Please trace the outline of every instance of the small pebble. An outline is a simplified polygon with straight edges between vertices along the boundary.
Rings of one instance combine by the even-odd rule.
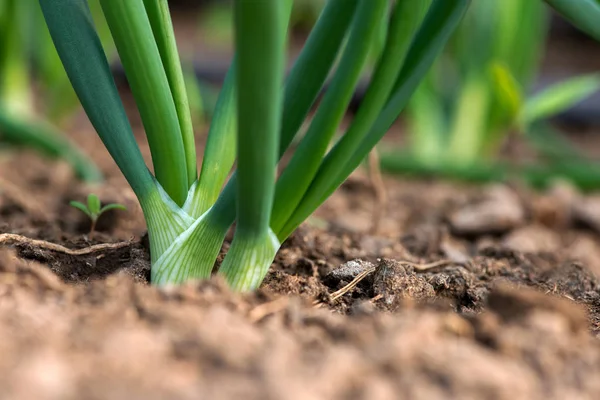
[[[560,250],[561,246],[560,236],[554,231],[543,226],[531,225],[515,230],[510,233],[503,239],[502,244],[503,246],[515,251],[526,253],[548,253]]]
[[[333,270],[328,274],[324,277],[324,283],[330,286],[335,286],[341,282],[349,282],[353,280],[358,275],[363,272],[374,267],[372,263],[358,259],[352,260],[341,265],[337,268]]]
[[[589,197],[581,198],[574,202],[573,206],[572,215],[574,222],[577,223],[583,224],[600,234],[600,196],[591,196]]]
[[[495,234],[507,232],[521,225],[525,222],[526,213],[520,200],[514,192],[505,186],[494,186],[488,190],[485,197],[481,202],[468,204],[450,214],[448,219],[453,232],[460,235],[474,235]]]

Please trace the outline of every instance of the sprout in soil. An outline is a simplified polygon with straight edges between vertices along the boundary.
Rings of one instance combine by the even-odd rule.
[[[218,271],[234,290],[252,290],[261,284],[282,242],[346,179],[390,128],[463,16],[471,0],[392,1],[388,0],[329,0],[285,80],[284,76],[287,33],[292,0],[238,0],[234,2],[235,55],[223,86],[210,127],[201,168],[198,175],[194,131],[167,0],[100,0],[148,139],[155,175],[150,174],[135,140],[85,0],[40,0],[47,25],[66,71],[88,117],[139,200],[149,231],[152,283],[162,285],[209,278],[229,227],[236,223],[234,238]],[[333,143],[354,91],[374,46],[378,44],[382,19],[389,11],[386,38],[361,106],[347,130]],[[277,164],[314,105],[326,80],[332,76],[311,122],[288,163],[277,178]],[[237,157],[237,171],[227,180]]]
[[[99,218],[102,214],[110,210],[126,210],[125,206],[117,203],[113,203],[102,206],[99,198],[94,194],[89,194],[87,198],[87,205],[83,203],[76,201],[71,201],[70,204],[71,206],[80,210],[87,215],[90,219],[90,230],[88,236],[91,239],[95,231],[96,225]]]

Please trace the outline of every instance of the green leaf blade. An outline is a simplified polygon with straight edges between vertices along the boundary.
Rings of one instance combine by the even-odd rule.
[[[589,35],[596,40],[600,41],[600,4],[595,0],[544,0],[560,14],[581,30]]]
[[[33,98],[30,88],[30,67],[28,61],[29,39],[31,35],[29,28],[32,11],[30,3],[16,0],[5,0],[0,6],[0,12],[5,13],[2,17],[6,19],[0,27],[0,103],[11,112],[16,112],[24,114],[31,114],[33,110]]]
[[[197,175],[197,164],[194,131],[192,123],[191,110],[187,94],[187,90],[172,23],[167,0],[144,0],[145,5],[151,25],[171,91],[177,114],[185,153],[188,179],[188,185],[190,186],[196,181]]]
[[[88,117],[108,150],[138,197],[141,198],[154,188],[154,181],[145,164],[134,137],[99,39],[96,33],[89,9],[85,0],[40,0],[45,19],[54,43],[70,80]]]
[[[550,117],[570,108],[600,90],[600,74],[593,74],[568,79],[552,85],[546,88],[526,101],[521,117],[522,124],[527,126],[536,121]]]
[[[410,155],[423,164],[432,166],[440,163],[444,144],[443,139],[446,132],[447,117],[446,117],[443,103],[440,99],[440,95],[431,81],[431,74],[423,82],[415,92],[406,110],[408,122],[409,140]],[[383,165],[386,154],[380,154],[380,159]],[[396,154],[395,157],[401,157],[397,151],[391,150],[391,154]]]
[[[285,85],[283,113],[280,141],[280,148],[279,157],[281,157],[289,146],[316,99],[332,67],[341,48],[357,4],[357,0],[329,0],[309,36],[305,45],[290,72]],[[221,213],[220,218],[230,220],[229,224],[233,224],[235,217],[235,207],[237,180],[237,171],[232,176],[219,196],[210,213]],[[202,214],[193,211],[191,215],[197,217]],[[231,143],[231,139],[219,139],[226,143]],[[209,144],[211,139],[209,134]]]
[[[102,8],[111,31],[144,126],[150,147],[156,178],[168,194],[179,206],[183,205],[188,193],[188,181],[185,150],[176,109],[167,77],[145,8],[143,0],[129,0],[125,1],[101,0]]]
[[[239,62],[237,69],[238,149],[238,229],[264,234],[268,228],[275,183],[279,131],[281,122],[282,89],[284,65],[284,41],[281,5],[279,0],[265,0],[258,2],[251,0],[239,0],[236,4],[236,46]]]
[[[235,84],[235,74],[237,62],[234,57],[219,95],[214,114],[209,130],[208,137],[205,149],[199,181],[196,187],[194,203],[190,205],[190,215],[197,218],[205,212],[217,199],[234,163],[236,155],[236,145],[237,122],[236,116],[237,106],[237,98]]]
[[[272,257],[247,259],[249,247],[257,252],[262,243],[269,241],[270,231],[269,224],[274,191],[281,119],[284,67],[286,19],[290,17],[285,12],[286,5],[279,0],[238,0],[235,4],[236,40],[236,50],[239,63],[236,70],[237,82],[238,137],[237,222],[235,235],[230,249],[221,266],[220,273],[239,290],[252,289],[237,286],[238,277],[247,273],[258,278],[243,281],[253,285],[261,282],[274,256],[274,252],[266,252]],[[241,254],[242,258],[235,256]]]
[[[284,228],[279,231],[278,238],[289,236],[317,207],[331,195],[360,164],[385,134],[389,128],[397,118],[443,48],[463,17],[469,5],[471,0],[433,0],[431,7],[418,33],[413,41],[402,70],[395,84],[394,89],[385,107],[365,138],[361,142],[359,148],[348,158],[342,171],[336,178],[334,183],[322,194],[321,199],[312,206],[295,211],[286,224]]]
[[[103,214],[105,212],[112,210],[116,210],[127,211],[127,209],[124,205],[113,203],[114,204],[109,204],[102,207],[100,210],[99,214]]]
[[[77,209],[78,209],[84,213],[91,219],[93,218],[91,213],[86,205],[80,202],[76,201],[71,201],[69,204],[73,207]]]
[[[286,81],[284,100],[280,147],[280,157],[286,151],[304,121],[322,88],[341,48],[348,29],[352,21],[354,13],[358,4],[358,0],[329,0],[317,21],[296,61],[293,66]]]
[[[276,193],[271,223],[272,230],[278,233],[300,202],[316,173],[332,138],[341,122],[369,55],[372,44],[377,34],[377,27],[388,4],[383,0],[360,0],[354,18],[345,51],[340,61],[339,68],[333,78],[330,86],[322,101],[306,135],[301,142],[290,162],[281,174],[277,183]]]
[[[349,154],[353,153],[357,149],[384,106],[403,63],[413,38],[429,6],[428,2],[420,2],[419,7],[410,2],[399,2],[393,12],[390,27],[380,60],[376,68],[371,82],[357,114],[347,132],[326,157],[319,168],[318,172],[298,207],[300,209],[314,207],[314,204],[320,201],[323,192],[329,188],[337,176],[341,172]],[[281,235],[278,239],[283,240],[285,236]]]
[[[481,71],[474,71],[468,74],[463,84],[456,102],[450,129],[450,138],[444,158],[451,164],[455,164],[465,167],[474,163],[481,152],[484,143],[487,123],[491,107],[491,97],[487,77]]]
[[[87,205],[88,209],[92,215],[99,215],[101,207],[101,203],[100,200],[97,195],[93,194],[89,194],[87,198]]]

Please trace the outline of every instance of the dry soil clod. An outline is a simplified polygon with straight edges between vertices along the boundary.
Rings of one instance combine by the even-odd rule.
[[[474,203],[469,203],[450,214],[448,219],[452,230],[455,234],[467,236],[473,236],[489,234],[497,234],[504,233],[524,224],[526,216],[525,210],[521,201],[515,192],[505,186],[499,185],[491,188],[486,192],[482,200]]]

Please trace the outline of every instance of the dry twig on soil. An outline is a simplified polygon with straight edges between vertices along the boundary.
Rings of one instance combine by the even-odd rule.
[[[384,184],[380,167],[380,160],[376,149],[373,149],[369,154],[368,158],[369,170],[369,178],[373,189],[374,195],[373,221],[370,230],[370,234],[377,234],[380,228],[382,216],[388,205],[388,198],[386,189]]]
[[[76,256],[86,255],[108,250],[113,250],[123,248],[131,245],[132,241],[123,242],[99,244],[79,249],[70,249],[61,245],[46,241],[33,239],[15,234],[5,233],[0,235],[0,245],[5,245],[14,244],[25,245],[55,252]]]
[[[377,269],[378,268],[374,266],[363,271],[359,274],[349,283],[340,289],[330,294],[328,298],[329,301],[335,301],[356,287],[360,282]],[[408,261],[400,261],[400,263],[414,268],[416,271],[421,272],[429,270],[434,268],[447,266],[453,264],[458,264],[450,260],[439,260],[434,262],[422,264],[423,263],[415,263]],[[312,303],[316,307],[321,307],[325,302],[318,300]]]

